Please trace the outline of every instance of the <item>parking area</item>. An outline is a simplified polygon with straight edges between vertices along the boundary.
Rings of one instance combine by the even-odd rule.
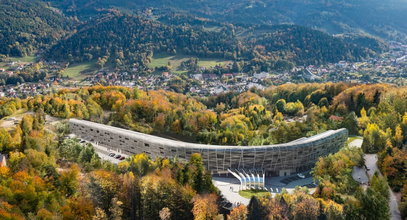
[[[288,176],[282,177],[270,177],[266,178],[266,182],[265,186],[267,190],[273,194],[281,193],[283,189],[284,189],[290,193],[298,186],[310,188],[310,192],[314,191],[316,186],[317,186],[314,180],[309,172],[305,172],[305,173],[296,174]]]
[[[117,164],[123,161],[127,158],[131,156],[129,155],[123,154],[123,153],[109,148],[104,146],[102,146],[96,143],[91,143],[95,150],[101,158],[101,159],[110,161],[111,162]]]
[[[308,172],[306,173],[299,173],[299,174],[287,177],[279,181],[282,183],[287,184],[288,184],[295,181],[303,179],[310,178],[311,176],[312,175]]]
[[[81,144],[90,144],[92,145],[96,152],[102,160],[110,161],[112,163],[117,164],[123,161],[127,158],[131,156],[131,155],[124,154],[124,153],[114,149],[112,149],[106,146],[103,146],[95,142],[93,142],[82,139],[79,138]],[[68,136],[70,137],[68,138],[78,138],[74,135],[72,134]]]

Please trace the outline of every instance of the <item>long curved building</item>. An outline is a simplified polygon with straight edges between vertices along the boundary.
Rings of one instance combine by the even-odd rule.
[[[344,128],[336,130],[330,130],[308,138],[303,138],[290,142],[282,144],[258,146],[230,146],[198,144],[172,140],[155,136],[97,123],[75,119],[69,119],[69,125],[72,133],[86,140],[94,142],[112,149],[118,150],[130,155],[134,154],[145,153],[153,158],[158,157],[177,158],[188,160],[193,153],[200,153],[207,169],[213,174],[227,174],[229,169],[244,169],[248,170],[252,169],[261,170],[268,176],[284,176],[308,170],[314,166],[319,157],[337,152],[345,143],[348,137],[348,131]]]

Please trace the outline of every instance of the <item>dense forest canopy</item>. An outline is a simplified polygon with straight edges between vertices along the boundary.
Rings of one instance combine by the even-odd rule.
[[[105,15],[97,19],[91,21],[66,40],[62,40],[49,51],[47,55],[49,59],[67,60],[71,62],[77,62],[95,59],[101,60],[100,63],[105,62],[113,63],[118,66],[124,65],[137,64],[141,65],[148,63],[154,52],[159,52],[173,54],[180,53],[208,57],[219,57],[232,58],[234,53],[240,51],[237,47],[236,39],[227,36],[232,34],[227,28],[220,32],[216,32],[205,31],[201,29],[195,29],[188,26],[169,26],[139,17],[124,14],[117,12]]]
[[[200,219],[201,215],[216,217],[220,209],[216,192],[199,156],[194,154],[189,162],[182,163],[164,158],[151,159],[144,154],[136,155],[117,165],[101,161],[91,146],[82,146],[77,140],[65,139],[67,128],[62,125],[50,133],[44,124],[44,113],[61,118],[80,118],[119,126],[143,132],[165,132],[169,135],[173,134],[197,136],[202,143],[261,145],[271,143],[285,142],[331,129],[346,127],[351,135],[362,135],[364,140],[361,148],[345,147],[335,154],[320,158],[313,170],[313,175],[319,185],[311,196],[306,189],[297,189],[291,194],[284,192],[275,197],[253,198],[247,207],[237,207],[229,215],[245,216],[249,219],[266,219],[271,216],[288,216],[295,219],[339,218],[360,219],[389,219],[389,202],[388,185],[396,192],[401,192],[400,210],[403,217],[407,216],[406,162],[407,158],[407,89],[383,84],[364,85],[339,83],[320,84],[289,84],[271,87],[263,91],[250,91],[237,94],[230,93],[199,99],[167,91],[144,91],[123,87],[108,87],[98,86],[61,90],[49,95],[41,95],[21,100],[6,98],[1,99],[0,111],[1,117],[15,114],[19,110],[31,110],[12,130],[0,129],[0,151],[9,156],[9,167],[0,167],[0,182],[3,189],[0,193],[0,216],[17,216],[13,219],[20,219],[26,216],[68,216],[72,219],[81,214],[88,216],[105,216],[158,218],[158,214],[170,213],[178,219]],[[377,153],[380,171],[386,178],[375,175],[371,178],[369,187],[365,190],[352,177],[352,167],[364,165],[363,153]],[[43,195],[34,200],[31,195]]]
[[[107,66],[129,70],[135,70],[141,73],[149,72],[146,64],[150,63],[154,54],[186,55],[195,57],[210,58],[220,58],[241,62],[242,70],[248,72],[277,70],[275,71],[288,70],[295,64],[299,65],[318,64],[343,60],[356,61],[369,57],[374,56],[383,51],[386,47],[380,40],[364,35],[348,35],[335,37],[320,31],[295,25],[243,24],[236,24],[208,19],[182,12],[164,11],[158,11],[157,15],[146,13],[133,13],[128,10],[122,11],[117,9],[101,10],[90,18],[80,21],[75,17],[68,18],[56,9],[38,0],[27,2],[16,2],[5,0],[0,2],[4,19],[0,37],[5,39],[0,45],[0,54],[11,56],[23,56],[36,53],[46,60],[55,60],[70,63],[96,61],[99,68]],[[91,6],[94,2],[82,6]]]
[[[121,0],[115,1],[96,0],[92,1],[86,0],[65,0],[61,1],[47,0],[53,2],[57,6],[65,10],[67,14],[86,17],[93,16],[98,13],[98,9],[119,8],[134,10],[143,10],[147,8],[156,8],[162,10],[166,10],[170,9],[180,11],[185,11],[192,14],[225,22],[237,23],[274,24],[291,23],[324,30],[332,34],[357,32],[362,33],[364,32],[373,35],[389,39],[406,41],[407,25],[404,21],[407,20],[407,3],[402,0],[364,0],[348,1],[342,0],[338,1],[304,0],[256,0],[252,1],[238,0],[220,0],[216,1],[208,0],[195,0],[189,1],[177,0],[173,1],[161,0],[153,0],[149,1],[137,0]]]
[[[210,196],[215,199],[210,201],[217,213],[218,207],[215,202],[218,198],[216,189],[212,184],[210,174],[205,170],[200,154],[193,154],[189,162],[180,162],[163,158],[153,160],[144,154],[136,155],[130,157],[119,165],[102,160],[91,145],[83,145],[76,139],[65,139],[67,128],[65,124],[60,124],[52,129],[46,128],[44,112],[38,111],[36,113],[25,115],[20,123],[13,127],[8,131],[3,128],[0,129],[1,140],[0,147],[2,154],[8,153],[8,166],[0,166],[0,219],[20,220],[25,219],[81,219],[85,220],[94,219],[102,220],[109,219],[159,219],[161,209],[166,208],[171,216],[176,219],[193,219],[199,210],[198,203],[205,200],[205,196]]]
[[[220,58],[239,60],[250,60],[261,63],[282,60],[292,61],[297,64],[316,64],[330,62],[337,62],[341,60],[359,60],[365,57],[372,56],[383,49],[379,46],[375,47],[376,51],[360,46],[357,41],[353,43],[348,43],[341,38],[334,37],[322,32],[302,27],[289,25],[271,26],[245,26],[235,27],[229,24],[220,24],[219,30],[209,30],[197,25],[192,26],[188,24],[172,25],[159,22],[117,12],[113,12],[91,20],[70,37],[54,45],[47,53],[47,58],[72,62],[80,62],[92,60],[98,60],[98,65],[112,64],[116,66],[127,66],[131,65],[142,70],[151,59],[153,54],[158,53],[195,55],[199,57]]]
[[[69,30],[71,23],[63,14],[57,11],[57,9],[49,7],[48,5],[38,0],[21,0],[17,1],[13,0],[0,0],[0,54],[12,56],[25,56],[31,54],[37,50],[47,48],[50,44],[54,43],[63,36],[65,35],[67,30]]]

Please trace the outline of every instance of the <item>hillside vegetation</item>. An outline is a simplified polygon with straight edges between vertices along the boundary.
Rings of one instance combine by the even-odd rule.
[[[205,193],[216,193],[211,181],[211,176],[205,171],[203,162],[199,155],[192,155],[189,162],[180,163],[166,158],[149,159],[146,154],[136,155],[116,165],[101,160],[91,146],[82,146],[78,141],[62,138],[67,128],[61,127],[57,130],[61,138],[57,142],[53,132],[44,131],[44,113],[61,118],[81,118],[127,128],[143,132],[170,132],[182,135],[196,136],[201,143],[233,145],[260,145],[286,142],[332,129],[346,127],[351,135],[360,134],[364,140],[361,148],[344,147],[337,153],[320,158],[313,170],[313,175],[318,185],[314,193],[309,195],[306,189],[298,189],[290,195],[284,191],[272,198],[252,198],[246,210],[244,206],[241,215],[251,219],[267,219],[278,216],[287,216],[291,219],[389,219],[389,186],[396,192],[401,192],[400,210],[403,218],[407,217],[407,163],[407,89],[382,84],[364,85],[337,83],[320,84],[289,84],[272,87],[264,91],[245,92],[236,94],[230,93],[199,100],[182,94],[164,91],[144,91],[123,87],[108,87],[98,86],[60,90],[55,93],[23,99],[1,98],[0,103],[0,117],[16,114],[21,109],[27,109],[37,114],[23,117],[21,123],[10,131],[0,129],[0,151],[9,155],[9,168],[0,167],[0,184],[4,190],[0,192],[0,219],[14,214],[21,217],[30,216],[71,216],[71,220],[86,212],[86,218],[106,219],[97,215],[120,216],[124,219],[158,219],[158,214],[165,207],[171,210],[171,216],[178,219],[203,219],[198,216],[218,215],[217,196],[213,194],[209,198]],[[352,167],[364,165],[363,153],[377,153],[379,170],[386,178],[375,175],[371,178],[367,190],[352,178]],[[201,207],[211,206],[210,210]],[[306,114],[306,120],[300,120]]]
[[[17,2],[9,0],[0,1],[1,6],[0,13],[5,19],[1,19],[0,38],[0,54],[19,57],[37,53],[42,59],[73,63],[96,62],[95,68],[102,68],[106,66],[145,73],[150,72],[154,55],[161,54],[167,54],[171,56],[182,56],[197,57],[201,60],[201,65],[211,66],[202,62],[206,59],[228,60],[240,63],[234,71],[241,71],[248,72],[289,70],[295,65],[319,64],[343,60],[354,61],[373,56],[383,51],[386,47],[380,40],[363,35],[342,35],[337,37],[317,30],[295,25],[241,24],[222,22],[212,19],[196,16],[187,12],[161,11],[149,13],[139,13],[131,10],[110,9],[114,5],[114,1],[107,1],[97,5],[98,1],[84,2],[79,2],[74,6],[66,6],[63,1],[51,5],[61,7],[64,13],[75,16],[79,9],[84,10],[90,7],[98,7],[96,12],[86,19],[79,21],[75,17],[69,18],[48,4],[38,0],[30,1],[25,0]],[[132,3],[126,4],[131,8],[136,5]],[[108,11],[98,9],[105,6]],[[186,4],[193,5],[194,1]]]
[[[97,64],[102,67],[106,64],[117,66],[131,66],[142,71],[146,69],[154,54],[158,53],[190,55],[205,58],[216,58],[232,60],[240,60],[253,61],[257,65],[273,66],[276,61],[283,60],[289,61],[299,64],[316,64],[328,62],[336,62],[342,60],[358,60],[376,54],[373,50],[360,46],[356,43],[348,43],[341,38],[337,38],[319,31],[293,25],[263,26],[236,26],[229,24],[219,24],[218,29],[209,29],[201,26],[188,24],[172,25],[119,12],[112,12],[91,20],[70,37],[59,42],[50,49],[47,54],[48,58],[62,61],[79,62],[98,60]],[[378,52],[382,49],[377,47]]]
[[[193,0],[189,1],[177,0],[170,1],[164,0],[152,0],[148,1],[140,0],[95,0],[91,1],[85,0],[50,0],[70,14],[86,17],[93,16],[101,9],[116,8],[124,8],[128,10],[143,10],[150,7],[162,10],[170,10],[184,11],[199,16],[213,19],[224,22],[236,23],[265,24],[282,24],[291,23],[321,29],[333,34],[354,32],[361,33],[365,33],[389,39],[406,41],[407,27],[407,12],[407,2],[403,0],[388,0],[384,1],[376,0],[356,0],[352,1],[340,0],[254,0],[250,1],[242,0],[219,0],[215,1],[207,0]]]
[[[17,1],[13,0],[0,0],[0,54],[12,56],[24,56],[29,55],[38,49],[43,48],[55,42],[63,36],[70,27],[70,21],[62,14],[55,9],[40,1],[36,0],[21,0]]]

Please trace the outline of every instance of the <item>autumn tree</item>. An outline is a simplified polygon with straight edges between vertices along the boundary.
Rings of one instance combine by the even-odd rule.
[[[362,194],[360,199],[361,205],[361,213],[364,217],[366,219],[389,219],[390,215],[389,208],[389,203],[388,199],[386,199],[385,195],[382,195],[381,192],[375,190],[371,188],[368,188],[366,192]]]
[[[164,208],[160,210],[159,214],[160,220],[170,220],[171,218],[171,210],[170,212],[169,208],[165,207]]]
[[[311,196],[310,195],[306,195],[303,193],[298,193],[295,200],[293,209],[292,211],[293,219],[304,220],[309,220],[318,219],[319,215],[320,215],[319,204],[317,200]]]
[[[247,220],[259,220],[266,219],[266,215],[265,211],[261,205],[259,200],[257,197],[253,196],[250,200],[250,201],[247,207],[248,214],[247,215]]]
[[[363,148],[364,152],[371,153],[375,153],[380,151],[384,148],[386,139],[386,135],[384,131],[381,130],[377,124],[368,124],[363,134],[364,140],[362,146],[362,150]]]
[[[235,207],[230,213],[227,218],[229,220],[247,220],[247,210],[246,206],[242,205]]]
[[[395,130],[394,139],[394,146],[399,147],[397,148],[401,148],[403,144],[404,137],[403,136],[403,132],[400,125],[397,125]]]
[[[8,131],[3,128],[0,128],[0,151],[4,152],[5,151],[9,150],[11,142],[11,136]]]
[[[139,182],[132,172],[128,172],[126,173],[121,175],[122,183],[122,189],[119,194],[121,199],[119,200],[123,201],[123,216],[128,219],[133,220],[139,219],[140,217],[141,203],[141,195]]]
[[[76,191],[79,185],[79,181],[78,181],[80,169],[76,164],[75,164],[71,166],[69,170],[64,171],[60,174],[59,179],[60,189],[62,193],[64,193],[65,196],[69,197],[75,194]]]
[[[196,153],[192,154],[189,162],[186,167],[188,169],[187,172],[191,175],[191,179],[189,181],[194,189],[195,190],[199,193],[208,193],[215,192],[215,190],[209,173],[205,171],[203,162],[202,158],[199,153]]]
[[[268,219],[283,220],[288,220],[291,214],[287,203],[285,200],[284,196],[277,196],[277,197],[270,199],[269,200],[266,207]]]
[[[194,215],[194,219],[197,220],[215,220],[218,214],[218,209],[216,201],[218,197],[214,194],[210,194],[208,195],[203,196],[197,195],[194,199],[194,205],[192,211]]]
[[[95,205],[101,208],[109,215],[111,214],[109,210],[111,203],[112,199],[115,197],[118,192],[119,188],[119,183],[117,180],[119,179],[117,175],[111,172],[104,170],[97,170],[92,172],[90,178],[89,188],[91,189],[90,193],[91,193],[93,201]]]
[[[341,124],[341,127],[347,128],[350,135],[358,135],[359,133],[358,124],[358,120],[356,114],[353,112],[351,112],[345,117]]]

